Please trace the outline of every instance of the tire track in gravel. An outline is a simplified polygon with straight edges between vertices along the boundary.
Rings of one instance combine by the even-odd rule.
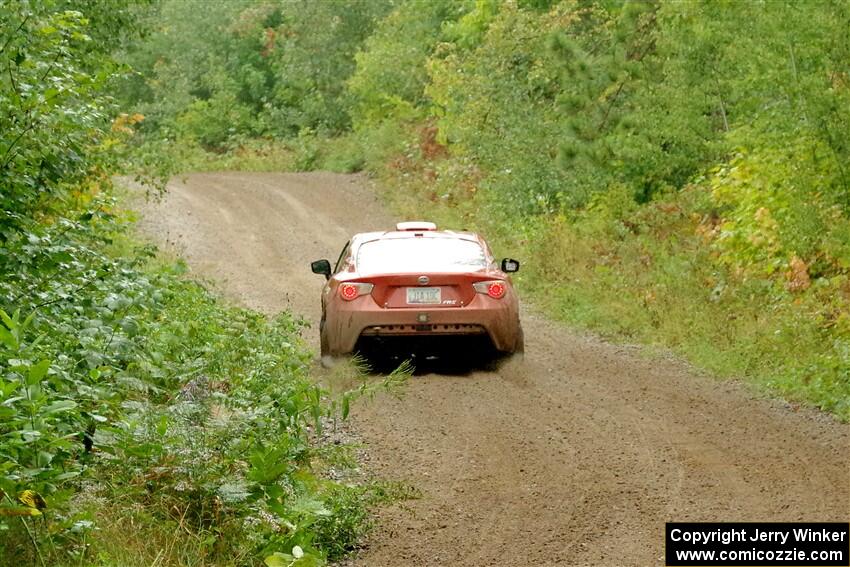
[[[377,529],[351,564],[367,566],[508,565],[662,565],[664,521],[847,521],[850,516],[850,427],[812,410],[793,411],[787,404],[763,398],[744,385],[700,375],[674,359],[643,358],[639,351],[580,335],[531,311],[524,314],[526,359],[493,372],[415,376],[402,399],[387,397],[353,408],[351,426],[366,445],[370,473],[415,484],[423,491],[423,498],[379,511]],[[321,279],[309,272],[309,261],[323,257],[334,259],[350,234],[394,226],[394,220],[362,177],[321,173],[299,174],[192,174],[172,182],[163,202],[145,207],[141,228],[159,240],[179,249],[195,272],[219,281],[224,292],[245,305],[271,313],[290,308],[314,324],[308,338],[315,349]]]

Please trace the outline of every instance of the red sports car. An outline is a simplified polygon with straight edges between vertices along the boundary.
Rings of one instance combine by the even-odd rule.
[[[461,339],[486,345],[492,353],[515,353],[524,350],[523,333],[519,318],[518,301],[508,274],[519,269],[518,261],[507,258],[497,264],[486,242],[477,234],[464,231],[437,230],[436,225],[428,222],[402,222],[394,230],[356,234],[345,244],[334,267],[325,259],[312,262],[312,271],[327,278],[322,295],[322,317],[320,325],[322,363],[328,363],[336,356],[357,352],[368,355],[419,355],[446,341],[455,347]]]

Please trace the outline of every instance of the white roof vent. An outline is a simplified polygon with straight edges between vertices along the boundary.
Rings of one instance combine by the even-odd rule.
[[[436,224],[431,222],[415,221],[409,222],[403,222],[397,223],[396,228],[397,231],[435,231],[437,228]]]

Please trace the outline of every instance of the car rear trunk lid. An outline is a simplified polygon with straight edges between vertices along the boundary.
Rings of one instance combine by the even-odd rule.
[[[479,273],[427,273],[425,274],[401,274],[374,276],[358,279],[362,281],[372,283],[374,287],[371,294],[377,304],[388,309],[446,308],[466,306],[475,297],[474,282],[488,279],[486,275]]]

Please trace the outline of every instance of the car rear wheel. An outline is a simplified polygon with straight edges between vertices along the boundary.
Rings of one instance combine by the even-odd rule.
[[[513,350],[500,352],[491,362],[490,367],[491,370],[501,372],[515,372],[522,364],[524,360],[524,331],[520,325],[517,332],[517,337],[514,344]]]
[[[329,345],[325,330],[325,320],[323,316],[320,322],[319,328],[320,334],[320,362],[323,368],[331,368],[336,364],[337,360],[335,357],[330,354]]]
[[[320,339],[320,355],[323,357],[329,354],[328,342],[325,331],[325,321],[324,316],[320,321],[319,327]]]

